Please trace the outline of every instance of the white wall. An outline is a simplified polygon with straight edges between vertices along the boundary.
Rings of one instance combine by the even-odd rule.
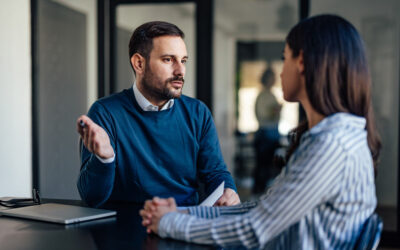
[[[1,161],[0,168],[0,197],[5,196],[14,196],[31,197],[31,175],[32,163],[31,154],[31,55],[30,0],[18,0],[16,1],[3,1],[0,10],[0,114],[1,118],[0,127],[0,157]]]

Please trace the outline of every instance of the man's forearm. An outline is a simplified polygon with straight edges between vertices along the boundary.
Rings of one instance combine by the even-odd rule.
[[[81,198],[90,206],[94,207],[98,207],[108,200],[112,192],[115,174],[115,162],[105,164],[99,161],[99,159],[93,155],[91,157],[82,168],[79,177],[77,185]]]

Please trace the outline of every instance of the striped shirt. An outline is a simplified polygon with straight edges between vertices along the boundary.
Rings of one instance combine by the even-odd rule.
[[[230,207],[189,207],[189,215],[175,212],[164,215],[160,221],[159,230],[160,237],[168,237],[203,244],[212,244],[224,246],[244,246],[248,248],[279,249],[352,249],[360,233],[363,224],[373,212],[377,203],[376,199],[372,158],[367,143],[367,136],[365,128],[366,122],[364,118],[345,113],[337,113],[324,119],[315,126],[303,134],[299,146],[292,156],[279,177],[275,181],[271,189],[257,202],[249,202]]]

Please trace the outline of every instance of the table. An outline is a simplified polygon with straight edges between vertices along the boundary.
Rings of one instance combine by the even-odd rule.
[[[91,221],[68,225],[64,225],[31,220],[0,216],[0,249],[4,250],[13,249],[38,249],[42,250],[51,249],[83,249],[87,250],[96,249],[202,249],[219,249],[215,247],[192,244],[180,241],[169,239],[162,239],[155,235],[146,233],[145,229],[141,224],[141,218],[138,214],[143,205],[128,203],[111,203],[104,206],[104,208],[117,211],[117,216]],[[82,201],[63,200],[45,199],[43,203],[51,202],[74,205],[83,205]]]

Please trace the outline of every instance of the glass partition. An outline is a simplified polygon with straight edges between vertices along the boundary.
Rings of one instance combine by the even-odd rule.
[[[287,104],[282,97],[280,74],[282,66],[281,55],[285,42],[285,37],[291,27],[298,22],[298,1],[294,0],[247,1],[239,0],[215,0],[214,29],[214,48],[213,111],[223,153],[229,169],[234,175],[242,201],[255,197],[263,191],[276,174],[277,170],[271,166],[273,156],[279,148],[284,147],[284,139],[290,129],[296,126],[298,122],[298,104]],[[271,132],[273,136],[266,140],[260,138]],[[265,140],[266,144],[258,143]]]

